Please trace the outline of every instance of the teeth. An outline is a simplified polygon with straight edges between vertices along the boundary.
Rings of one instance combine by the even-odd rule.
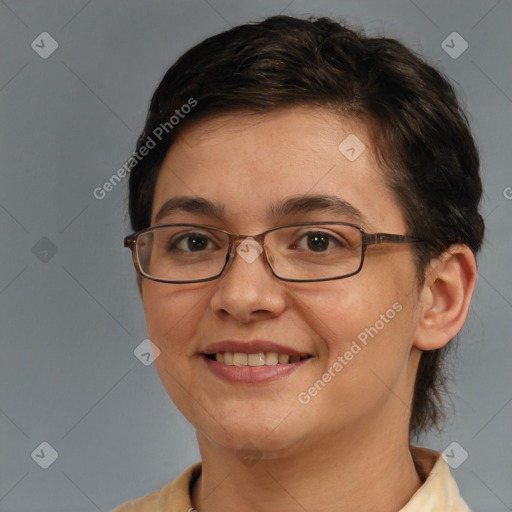
[[[284,354],[279,354],[276,352],[260,352],[248,354],[244,353],[235,353],[229,352],[221,353],[219,352],[215,354],[215,361],[228,365],[258,367],[256,366],[283,364],[294,363],[306,358],[297,355],[291,356]]]
[[[237,366],[247,366],[248,355],[245,353],[234,353],[233,356],[233,364]]]
[[[265,365],[274,365],[278,363],[278,353],[274,352],[270,352],[265,354]]]
[[[282,364],[285,364],[289,362],[290,356],[283,354],[279,354],[278,357],[278,362]]]
[[[258,352],[260,353],[249,354],[247,358],[249,367],[250,366],[261,366],[265,365],[265,354],[262,352]]]

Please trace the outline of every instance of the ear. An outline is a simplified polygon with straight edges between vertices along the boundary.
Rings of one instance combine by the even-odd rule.
[[[452,245],[436,259],[432,260],[425,273],[425,282],[420,292],[419,305],[419,318],[414,340],[414,346],[421,350],[433,350],[444,347],[462,328],[468,313],[477,278],[477,266],[474,254],[466,245]]]

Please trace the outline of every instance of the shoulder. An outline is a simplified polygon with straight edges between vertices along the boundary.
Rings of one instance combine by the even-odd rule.
[[[190,498],[190,489],[192,485],[201,473],[201,463],[197,463],[183,472],[177,479],[158,490],[135,500],[126,503],[116,508],[111,512],[166,512],[169,510],[181,510],[185,512],[192,508]]]
[[[155,491],[145,496],[121,505],[112,511],[111,512],[157,512],[158,497],[160,493],[163,488],[159,491]]]
[[[175,482],[172,482],[163,487],[159,490],[157,490],[147,495],[134,500],[123,504],[111,511],[112,512],[157,512],[159,509],[158,508],[159,497],[164,491]]]

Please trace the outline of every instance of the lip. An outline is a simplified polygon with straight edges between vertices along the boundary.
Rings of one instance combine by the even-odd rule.
[[[213,374],[229,382],[246,383],[261,383],[270,382],[286,376],[293,372],[308,361],[309,359],[302,360],[294,363],[278,364],[274,365],[253,367],[247,366],[233,366],[220,363],[203,355],[201,358]]]

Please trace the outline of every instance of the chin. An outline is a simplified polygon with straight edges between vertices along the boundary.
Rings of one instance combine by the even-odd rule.
[[[187,418],[200,433],[209,441],[226,450],[239,451],[253,447],[263,453],[267,453],[269,457],[274,453],[296,452],[297,444],[301,444],[302,439],[309,437],[308,433],[307,422],[302,420],[290,409],[285,412],[273,410],[265,414],[252,408],[252,411],[234,413],[230,414],[226,411],[216,415],[214,419],[203,414],[204,411],[199,412],[200,418],[191,416]]]
[[[197,429],[202,433],[197,435],[201,445],[201,436],[208,444],[212,444],[226,452],[235,452],[237,457],[241,459],[253,452],[259,457],[263,456],[269,459],[276,458],[289,451],[291,453],[296,452],[297,440],[292,437],[289,432],[284,432],[284,435],[269,435],[261,432],[249,427],[245,428],[231,428],[227,432],[220,428],[213,430]]]

